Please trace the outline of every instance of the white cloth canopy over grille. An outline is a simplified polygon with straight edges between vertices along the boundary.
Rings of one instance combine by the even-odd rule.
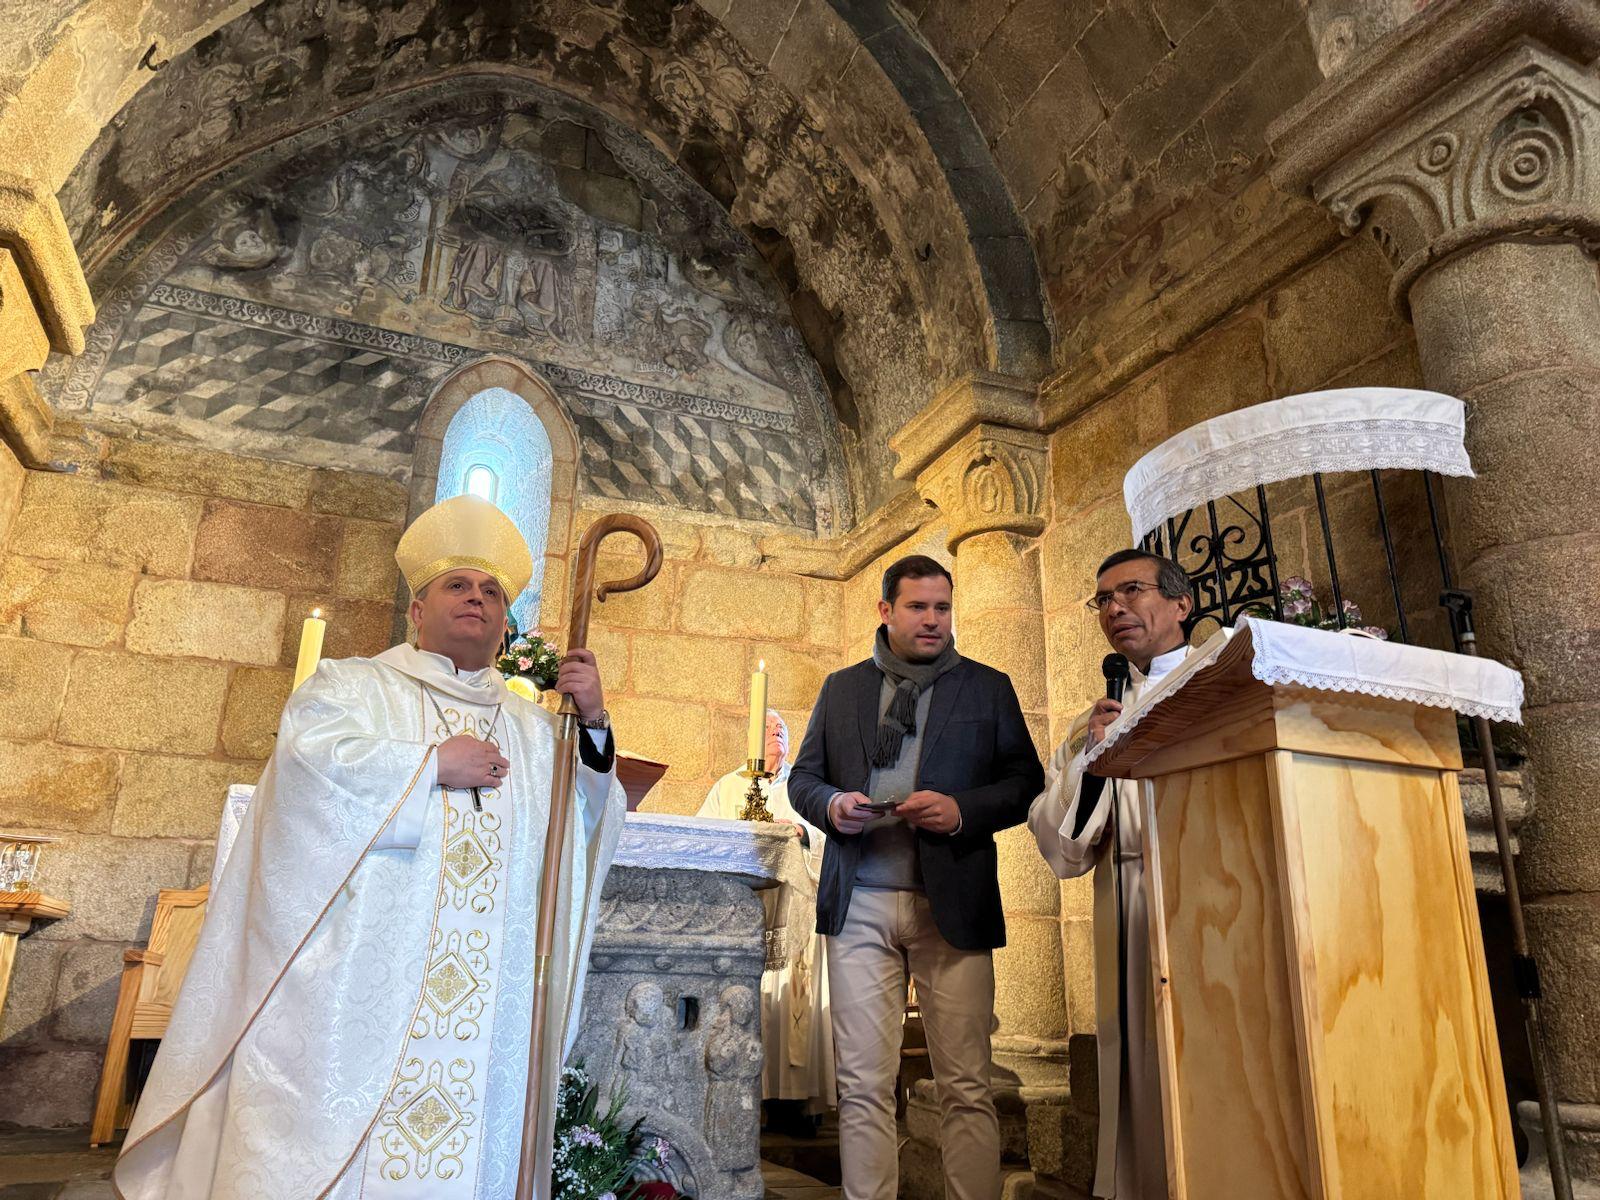
[[[1465,414],[1462,401],[1440,393],[1415,389],[1364,387],[1311,392],[1275,400],[1212,418],[1173,436],[1140,459],[1125,476],[1124,493],[1135,544],[1164,521],[1210,501],[1260,485],[1317,473],[1379,469],[1426,470],[1453,477],[1474,475],[1464,444]]]

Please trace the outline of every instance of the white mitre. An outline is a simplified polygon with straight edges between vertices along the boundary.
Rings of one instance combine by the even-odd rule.
[[[475,496],[463,495],[438,503],[421,514],[409,527],[396,545],[395,558],[413,596],[433,579],[450,570],[469,568],[489,574],[503,587],[508,604],[521,595],[532,577],[532,557],[528,544],[511,519],[494,504]]]

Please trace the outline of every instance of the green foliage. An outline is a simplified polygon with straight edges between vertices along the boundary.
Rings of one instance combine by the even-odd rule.
[[[559,1089],[552,1176],[553,1200],[633,1200],[641,1185],[633,1177],[642,1166],[664,1164],[671,1147],[662,1139],[640,1135],[642,1118],[625,1127],[620,1116],[627,1099],[624,1092],[615,1092],[603,1113],[600,1108],[598,1089],[580,1063],[562,1070]]]

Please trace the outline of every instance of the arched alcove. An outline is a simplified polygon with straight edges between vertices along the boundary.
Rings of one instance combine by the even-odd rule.
[[[507,356],[489,356],[467,365],[443,380],[429,399],[419,421],[410,488],[410,519],[436,502],[467,491],[468,473],[475,467],[488,467],[497,485],[493,501],[517,523],[534,553],[534,572],[528,588],[512,607],[520,629],[556,631],[562,621],[566,557],[570,546],[578,442],[571,421],[548,383],[535,370]],[[541,602],[547,593],[556,599],[551,605]]]
[[[533,572],[525,591],[513,600],[512,611],[519,630],[535,627],[540,610],[544,571],[543,554],[548,535],[552,459],[550,439],[542,423],[522,397],[502,387],[485,389],[468,398],[451,419],[443,440],[435,490],[435,503],[470,493],[492,502],[511,518],[528,543],[533,555]]]

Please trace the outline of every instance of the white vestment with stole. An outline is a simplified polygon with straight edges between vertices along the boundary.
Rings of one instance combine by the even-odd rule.
[[[555,740],[552,716],[509,691],[493,669],[458,674],[448,658],[399,645],[375,659],[326,660],[285,706],[277,744],[210,901],[204,928],[113,1178],[126,1200],[347,1200],[357,1197],[496,1197],[511,1195],[517,1173],[527,1080],[535,926]],[[616,779],[579,765],[575,820],[569,822],[552,975],[552,1051],[547,1057],[548,1094],[577,1029],[583,981],[603,881],[620,835],[626,799]],[[437,786],[436,747],[459,732],[493,739],[510,764],[504,786],[481,791],[481,812],[468,792]]]
[[[1100,1123],[1094,1195],[1119,1200],[1166,1200],[1167,1190],[1148,921],[1142,850],[1142,813],[1137,782],[1108,780],[1076,836],[1084,775],[1086,719],[1080,716],[1067,740],[1054,752],[1046,768],[1046,790],[1032,804],[1028,822],[1045,859],[1059,878],[1074,878],[1094,870],[1093,903]],[[1123,699],[1125,709],[1133,707],[1143,693],[1183,661],[1190,649],[1186,646],[1153,659],[1148,675],[1130,665],[1130,682]],[[1111,853],[1112,803],[1116,803],[1117,863]],[[1119,914],[1117,869],[1120,864],[1121,901]],[[1127,1050],[1127,1073],[1122,1070],[1124,1044]],[[1125,954],[1126,979],[1120,978]]]

